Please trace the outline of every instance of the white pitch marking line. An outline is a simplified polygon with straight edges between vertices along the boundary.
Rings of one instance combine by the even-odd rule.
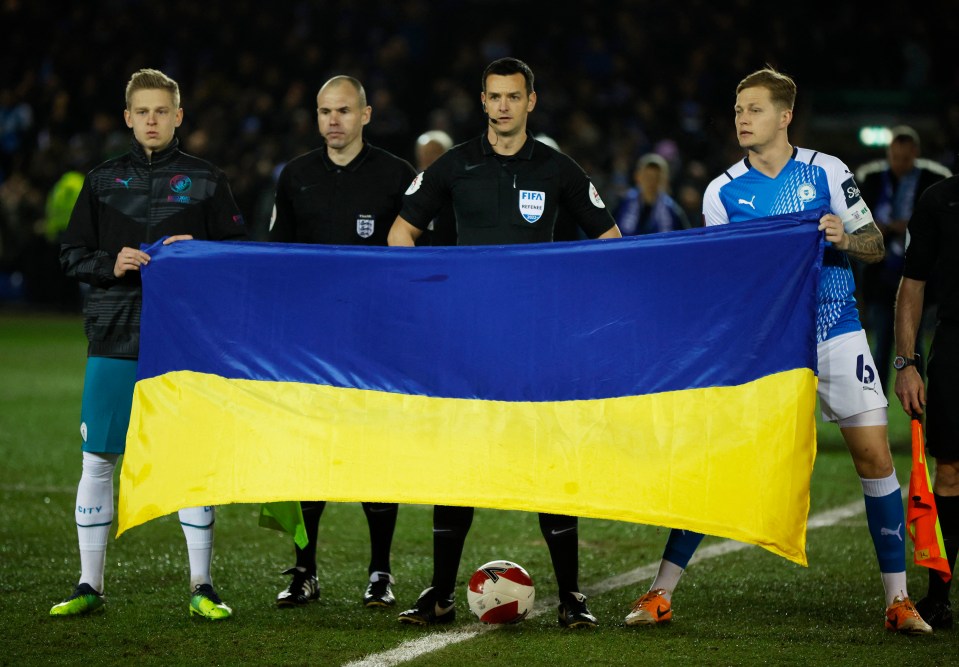
[[[0,484],[0,491],[7,492],[37,494],[54,494],[75,493],[77,489],[76,485],[71,487],[67,486],[36,486],[21,484]]]
[[[421,656],[470,639],[498,628],[500,626],[477,624],[473,627],[451,632],[437,632],[403,643],[394,649],[369,655],[359,660],[346,663],[342,667],[393,667]],[[585,593],[596,595],[633,585],[656,575],[659,565],[658,561],[602,581],[585,589]],[[846,519],[856,516],[864,511],[864,504],[861,499],[849,504],[826,511],[809,518],[806,530],[832,526]],[[732,553],[755,546],[750,544],[728,540],[697,550],[690,564]],[[528,618],[536,617],[546,609],[551,609],[558,602],[554,599],[537,604],[537,608]]]

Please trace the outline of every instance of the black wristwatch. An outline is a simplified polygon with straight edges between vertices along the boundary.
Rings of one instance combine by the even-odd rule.
[[[895,357],[893,364],[894,368],[898,371],[903,369],[909,366],[916,366],[918,362],[916,358],[907,358],[900,355]]]

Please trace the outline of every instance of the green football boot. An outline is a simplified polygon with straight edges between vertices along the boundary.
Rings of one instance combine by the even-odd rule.
[[[51,616],[70,616],[90,614],[104,609],[105,602],[102,594],[93,589],[89,584],[82,583],[77,585],[72,595],[64,601],[53,606],[49,612]]]
[[[196,585],[191,598],[190,607],[190,616],[196,615],[213,621],[229,619],[232,615],[232,609],[223,603],[213,588],[210,584]]]

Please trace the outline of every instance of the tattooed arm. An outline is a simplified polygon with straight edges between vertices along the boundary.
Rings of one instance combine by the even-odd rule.
[[[870,264],[879,262],[883,259],[885,251],[882,234],[873,221],[850,234],[847,234],[839,217],[833,214],[827,214],[821,218],[819,227],[820,231],[825,231],[826,240],[832,242],[836,249],[841,250],[854,259]]]

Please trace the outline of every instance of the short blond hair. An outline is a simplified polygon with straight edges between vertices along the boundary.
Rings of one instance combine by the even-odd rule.
[[[172,95],[174,109],[180,109],[180,94],[177,82],[159,70],[146,68],[133,73],[126,87],[125,96],[126,108],[130,110],[132,95],[139,90],[166,90]]]
[[[737,97],[744,88],[763,87],[769,90],[771,101],[789,110],[793,109],[797,93],[797,86],[791,77],[777,71],[771,67],[767,67],[747,75],[738,85],[736,91]]]

